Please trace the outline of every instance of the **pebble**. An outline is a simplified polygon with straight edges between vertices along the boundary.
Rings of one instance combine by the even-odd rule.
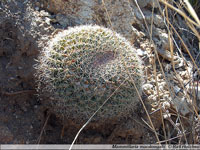
[[[157,97],[156,96],[152,94],[152,95],[149,96],[148,99],[154,102],[157,102]]]
[[[21,70],[24,68],[20,66],[19,65],[18,69]]]
[[[174,61],[175,65],[176,70],[177,69],[180,68],[184,66],[184,62],[182,58],[177,58],[177,61]]]
[[[137,49],[137,54],[140,56],[144,56],[145,54],[145,52],[140,49]]]
[[[35,10],[38,11],[39,11],[39,7],[35,7]]]
[[[164,101],[162,104],[162,108],[166,110],[169,108],[170,108],[170,103],[168,101]]]
[[[56,19],[59,23],[61,25],[64,27],[68,26],[70,23],[70,21],[68,17],[64,15],[60,14],[57,14],[56,17]]]
[[[10,76],[9,81],[12,81],[16,79],[14,77],[11,77]]]
[[[153,89],[153,85],[148,83],[146,85],[145,83],[142,87],[143,91],[148,95],[152,94]]]
[[[45,23],[49,25],[51,24],[51,19],[47,17],[45,19]]]
[[[172,115],[168,112],[164,113],[163,114],[163,118],[166,119],[170,118],[171,116]]]

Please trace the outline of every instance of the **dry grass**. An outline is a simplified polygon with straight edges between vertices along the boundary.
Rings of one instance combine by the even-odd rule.
[[[173,20],[171,20],[172,12],[176,15],[179,15],[185,19],[185,23],[192,34],[193,34],[194,38],[198,39],[200,48],[200,36],[199,32],[200,26],[200,21],[193,7],[200,9],[199,8],[199,4],[195,3],[192,5],[188,0],[172,1],[162,0],[158,0],[160,13],[165,21],[166,28],[168,33],[169,41],[170,52],[172,59],[171,63],[174,73],[179,76],[176,70],[174,60],[174,53],[178,48],[179,53],[183,60],[185,60],[184,57],[183,52],[189,56],[192,63],[198,74],[200,73],[199,67],[197,63],[197,58],[195,59],[191,52],[186,43],[182,37],[181,33],[179,33],[173,23]],[[182,122],[182,119],[186,119],[186,121],[190,122],[189,118],[181,115],[176,107],[173,115],[175,116],[178,123],[174,122],[171,116],[171,112],[169,110],[165,109],[160,105],[158,109],[163,117],[162,120],[162,126],[165,140],[160,141],[159,136],[153,124],[150,114],[147,110],[145,106],[143,101],[140,95],[140,99],[142,104],[150,123],[145,122],[152,131],[154,132],[157,139],[157,143],[162,144],[160,143],[170,144],[172,139],[178,139],[178,144],[184,143],[187,144],[193,144],[198,142],[193,139],[188,139],[188,137],[192,138],[196,138],[194,134],[195,132],[193,128],[190,132],[185,130],[185,126]],[[157,80],[157,73],[158,69],[162,74],[164,78],[167,83],[169,82],[166,76],[165,77],[165,72],[158,53],[156,47],[156,45],[152,39],[152,25],[150,30],[145,17],[145,16],[139,6],[136,0],[135,0],[135,4],[136,4],[140,12],[143,17],[144,21],[149,37],[151,44],[153,44],[155,48],[154,51],[155,56],[153,68],[154,72],[155,80]],[[192,101],[193,106],[190,111],[193,112],[192,118],[197,117],[200,119],[198,115],[198,109],[196,102],[198,98],[196,94],[195,96],[196,90],[190,93],[186,92],[185,98]],[[168,135],[171,134],[169,129],[167,128],[164,120],[168,120],[177,132],[177,136],[172,137]],[[174,93],[174,90],[168,84],[168,91],[170,91],[170,97],[176,97],[178,93]],[[71,149],[77,138],[82,129],[86,126],[94,115],[93,115],[87,123],[81,128],[73,142],[70,148]],[[178,79],[182,89],[182,91],[187,91],[186,86],[182,81]],[[174,36],[178,37],[181,42],[182,49],[176,41]],[[105,1],[103,0],[103,6],[107,15],[110,19],[106,6],[105,8]],[[158,88],[158,84],[156,84],[157,89],[158,101],[160,101],[159,96],[160,94]],[[156,66],[156,61],[160,67],[158,68]],[[152,9],[152,15],[154,12],[154,6]],[[191,77],[191,83],[195,82]],[[187,61],[184,61],[184,64],[187,65]],[[111,27],[112,23],[109,18]],[[135,81],[132,80],[133,86]],[[189,84],[192,86],[194,84]],[[191,134],[191,136],[187,135]]]
[[[195,48],[199,50],[198,53],[200,53],[200,33],[199,35],[200,27],[200,21],[195,11],[199,11],[200,5],[198,1],[178,0],[180,1],[171,0],[173,1],[161,0],[156,0],[159,4],[159,9],[161,15],[165,21],[165,25],[167,30],[169,39],[168,39],[170,47],[170,52],[172,59],[171,63],[173,71],[178,77],[179,75],[175,67],[174,56],[174,51],[178,52],[181,57],[184,61],[184,65],[188,65],[184,58],[185,52],[189,56],[194,68],[192,69],[197,71],[195,72],[200,75],[198,56],[199,54],[196,55],[196,58],[194,58],[194,54],[191,54],[192,50],[189,47],[186,42],[182,37],[183,35],[177,30],[177,26],[173,25],[176,20],[172,20],[170,16],[174,15],[178,15],[182,17],[185,21],[187,28],[188,32],[192,32],[194,39],[198,40],[198,47]],[[192,115],[186,117],[179,113],[178,108],[175,107],[175,110],[170,110],[163,108],[160,104],[158,109],[163,117],[162,120],[162,127],[164,140],[160,141],[159,134],[156,130],[153,124],[151,116],[152,112],[148,112],[142,99],[140,95],[141,102],[145,111],[150,124],[144,121],[147,125],[154,133],[157,139],[157,143],[162,144],[160,143],[170,144],[173,139],[178,139],[177,144],[198,144],[196,139],[195,130],[193,127],[189,132],[184,128],[187,128],[182,121],[184,120],[191,125],[195,125],[194,118],[198,118],[199,122],[200,120],[198,113],[198,109],[197,102],[198,98],[194,87],[199,85],[194,85],[194,81],[193,76],[187,71],[188,75],[190,75],[191,79],[189,84],[193,87],[193,91],[187,92],[186,85],[179,78],[178,81],[181,86],[181,91],[185,92],[185,98],[192,101],[192,109],[190,109]],[[155,56],[154,59],[153,72],[156,80],[158,70],[161,72],[166,82],[170,83],[165,75],[165,72],[158,53],[156,47],[156,45],[152,39],[152,25],[150,29],[149,27],[146,18],[136,0],[134,1],[140,12],[143,17],[147,32],[148,32],[150,43],[154,45],[154,52]],[[172,136],[171,130],[170,130],[165,122],[166,119],[177,132],[176,136]],[[174,97],[178,96],[178,93],[174,93],[173,87],[167,84],[169,93],[170,92],[170,97]],[[95,114],[94,113],[88,121],[79,131],[76,136],[70,148],[71,149],[77,138],[79,134],[83,129],[89,122]],[[107,17],[110,18],[106,7],[105,6],[106,1],[103,0],[103,6],[107,15]],[[160,94],[158,88],[158,84],[156,84],[157,93],[158,97],[159,104],[160,102],[159,96]],[[155,67],[157,62],[159,64],[159,68]],[[152,7],[152,14],[154,14],[154,7]],[[175,116],[176,123],[171,116]],[[112,26],[111,20],[109,19],[110,25]],[[177,39],[181,40],[177,43]],[[133,86],[135,82],[132,80]],[[191,117],[193,121],[191,124]]]
[[[172,57],[173,58],[175,46],[174,48],[172,43],[173,41],[176,46],[178,45],[174,39],[174,36],[177,36],[181,42],[185,52],[187,53],[190,58],[191,61],[198,74],[200,74],[198,63],[195,59],[191,54],[191,50],[190,50],[185,42],[185,39],[182,38],[183,35],[177,31],[172,22],[168,17],[170,15],[168,11],[170,9],[174,10],[177,13],[183,17],[187,26],[193,34],[194,38],[198,39],[199,45],[200,46],[200,40],[199,35],[200,37],[199,31],[200,25],[200,21],[192,6],[191,5],[188,0],[185,0],[177,2],[170,2],[170,3],[164,0],[159,0],[159,2],[165,5],[165,10],[162,15],[166,22],[167,27],[169,36],[170,45],[170,49]],[[196,140],[195,142],[194,136],[196,138],[194,134],[195,132],[193,128],[190,132],[187,132],[187,134],[191,134],[190,138],[194,138],[192,139],[187,139],[185,133],[184,126],[181,121],[181,115],[180,115],[177,110],[177,115],[180,122],[180,129],[179,133],[182,133],[185,139],[184,145],[185,144],[198,144]],[[195,115],[191,117],[198,117],[199,120],[197,101],[199,98],[195,94],[196,92],[194,87],[193,89],[195,90],[188,93],[186,92],[185,96],[187,99],[192,101],[193,108],[191,111]],[[182,91],[187,91],[186,87],[186,86],[180,79],[179,81],[180,85],[181,83]],[[174,73],[178,76],[178,74],[174,66],[174,62],[172,58],[172,64]],[[183,53],[183,50],[179,49],[180,54],[183,59],[184,59]],[[190,86],[194,86],[193,82],[195,81],[192,77]],[[188,116],[187,121],[193,124],[190,121]],[[179,143],[183,143],[180,137]],[[178,128],[176,125],[173,127]],[[183,62],[186,64],[187,66],[187,62]],[[199,50],[200,47],[197,48]],[[198,87],[198,83],[196,86]],[[190,76],[193,77],[193,76],[194,75]]]

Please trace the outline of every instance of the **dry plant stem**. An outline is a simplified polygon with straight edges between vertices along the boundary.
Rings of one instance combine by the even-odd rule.
[[[65,127],[67,126],[63,125],[61,132],[60,138],[63,139],[65,130]]]
[[[158,141],[160,141],[155,129],[154,125],[153,124],[150,116],[146,108],[146,106],[145,106],[143,101],[135,84],[133,79],[131,77],[129,73],[129,75],[130,77],[134,86],[136,91],[137,91],[137,93],[142,104],[144,109],[145,109],[145,111],[150,122],[151,126],[152,127],[158,142],[160,145],[160,142]],[[135,0],[135,2],[140,12],[143,17],[145,24],[149,33],[150,35],[150,33],[147,23],[143,14],[137,2],[137,0]]]
[[[136,6],[138,7],[140,14],[141,14],[145,24],[146,28],[148,31],[150,38],[151,38],[150,34],[151,36],[151,33],[149,29],[144,15],[137,2],[137,0],[135,0]],[[152,42],[152,39],[151,40]]]
[[[166,142],[164,143],[169,142],[175,139],[180,138],[181,138],[181,135],[178,136],[165,140],[159,142],[163,143]]]
[[[37,144],[40,144],[41,139],[44,131],[49,119],[51,114],[49,113],[46,119],[42,129],[40,133],[39,137],[37,141],[38,141]]]
[[[150,41],[152,41],[152,36],[153,30],[152,32],[153,28],[154,16],[154,4],[153,2],[152,15],[151,24],[150,28],[151,26],[150,31]]]
[[[174,52],[173,49],[174,51],[173,47],[172,38],[171,40],[172,34],[170,30],[169,25],[170,24],[167,24],[168,34],[168,42],[169,40],[170,49],[172,60],[171,61],[173,69],[175,70],[174,57]],[[166,19],[169,23],[168,13],[168,9],[167,6],[165,6]]]
[[[22,90],[24,91],[11,92],[13,93],[6,92],[2,92],[2,95],[9,96],[13,96],[21,94],[31,94],[37,92],[34,90]]]
[[[171,124],[177,130],[178,133],[181,133],[181,130],[176,126],[176,124],[172,121],[171,117],[168,117],[167,119]],[[182,138],[182,134],[180,135],[180,138]],[[181,144],[179,143],[179,144]],[[179,141],[180,142],[180,141]]]
[[[167,22],[176,34],[183,43],[181,43],[185,45],[184,41],[182,39],[176,30],[167,18],[166,20]],[[182,59],[183,57],[184,63],[186,66],[187,64],[181,51],[179,51],[181,55]],[[173,39],[175,44],[177,45],[175,40]],[[190,75],[188,71],[187,69],[187,74]],[[184,89],[185,89],[183,85],[182,83],[183,90]],[[172,36],[171,38],[173,38]],[[195,62],[195,61],[194,60],[194,62]],[[198,68],[197,69],[198,71]],[[175,70],[175,69],[174,68],[174,70]],[[176,72],[176,74],[177,74],[177,73]]]
[[[173,49],[174,51],[172,40],[173,36],[172,38],[172,33],[169,28],[169,24],[167,24],[168,34],[168,38],[170,39],[168,39],[170,46],[170,50],[172,59],[171,64],[172,62],[173,71],[174,69],[175,74],[177,74],[176,69],[175,71],[174,57],[174,53]],[[180,118],[179,114],[177,113],[179,119],[180,121],[181,126],[183,130],[183,132],[182,132],[186,141],[187,141],[186,135],[185,135],[183,126],[181,121]],[[167,22],[169,22],[168,13],[168,9],[166,5],[165,10],[166,14],[166,18]],[[184,89],[183,83],[180,81],[179,81],[183,87]],[[178,112],[178,110],[176,107],[177,112]],[[171,119],[170,123],[172,121]],[[182,131],[177,131],[180,132]]]
[[[187,7],[186,7],[188,11],[199,25],[200,25],[200,21],[196,13],[191,5],[188,0],[183,0],[185,3]]]
[[[112,31],[113,30],[113,26],[111,21],[110,16],[105,5],[105,4],[104,0],[102,0],[102,3],[104,8],[106,12],[106,14],[108,18]]]
[[[185,4],[183,4],[186,9],[189,13],[195,20],[200,26],[200,21],[194,10],[191,6],[189,2],[187,1],[189,0],[184,0]],[[186,23],[189,27],[194,33],[198,39],[199,41],[199,49],[200,47],[200,34],[199,33],[194,26],[194,25],[189,22],[186,22]],[[181,6],[180,9],[182,9]]]
[[[171,113],[171,116],[174,116],[179,117],[177,115],[177,111],[173,110],[174,109],[169,109]],[[184,119],[188,119],[188,118],[180,114],[179,115],[180,117]],[[172,114],[172,112],[173,112],[173,113]]]
[[[104,102],[93,114],[88,120],[80,129],[76,135],[71,145],[70,146],[69,150],[71,150],[76,140],[81,132],[89,123],[96,114],[106,103],[115,93],[124,83],[126,80],[126,78],[116,89]]]
[[[192,56],[191,55],[191,54],[188,49],[187,45],[185,44],[183,40],[178,33],[171,23],[168,21],[169,24],[172,28],[178,37],[181,41],[183,45],[190,57],[195,67],[196,68],[198,73],[200,74],[200,69],[199,71],[198,67],[195,62]]]
[[[153,132],[154,132],[154,130],[151,126],[151,125],[148,124],[147,121],[146,121],[142,118],[141,118],[144,123],[148,126],[148,128],[146,127],[148,129]],[[164,137],[164,136],[158,133],[155,133],[158,135]],[[143,126],[145,127],[144,124]],[[155,142],[158,143],[160,142]]]
[[[171,51],[172,58],[172,62],[174,70],[175,70],[173,59],[173,51],[172,40],[170,39],[169,38]],[[165,79],[166,79],[166,78],[164,74],[163,69],[159,60],[158,55],[155,49],[155,52],[157,56],[159,63],[161,67],[161,69]],[[185,133],[183,132],[185,139],[186,139]],[[168,28],[169,30],[169,25]],[[171,37],[170,35],[169,37]],[[167,87],[169,88],[169,86]],[[145,18],[144,17],[144,19],[145,19]],[[169,31],[169,33],[170,33],[170,32]],[[166,80],[166,81],[167,81],[168,80]],[[171,90],[169,90],[169,91],[170,91]],[[183,127],[183,126],[182,125],[182,127]]]
[[[143,106],[143,108],[144,108],[148,118],[150,122],[152,128],[154,132],[158,142],[160,145],[160,141],[157,133],[152,121],[148,112],[145,105],[144,104],[143,100],[142,99],[136,86],[133,79],[131,77],[132,83],[133,83],[138,95],[141,102]]]
[[[170,129],[169,124],[166,124],[167,133],[169,134],[167,134],[168,138],[166,139],[170,139],[171,137],[172,130],[171,132]],[[169,141],[169,144],[171,144],[171,141]]]
[[[147,121],[146,121],[142,118],[141,118],[144,123],[150,128],[150,130],[154,132],[153,127],[152,129],[151,125],[148,124]]]
[[[159,139],[154,126],[151,119],[145,106],[142,100],[138,90],[135,84],[133,79],[131,77],[132,82],[133,83],[139,97],[140,101],[141,101],[147,115],[152,127],[158,142],[159,144]],[[107,10],[105,6],[104,0],[102,0],[102,2],[106,11],[107,17],[109,18],[109,22],[110,22],[112,28],[112,23],[110,19],[110,17]],[[146,20],[144,19],[146,26],[147,26]],[[137,0],[135,0],[136,3],[138,7],[139,7],[137,3]],[[143,16],[143,17],[145,16],[141,13]],[[140,11],[142,10],[140,9],[139,9]],[[148,31],[149,31],[149,30],[147,27]],[[132,77],[130,75],[128,76]]]
[[[156,55],[156,57],[161,68],[161,71],[164,78],[167,84],[167,88],[170,93],[169,93],[172,98],[172,95],[175,95],[174,93],[172,94],[171,90],[172,91],[171,89],[170,91],[170,87],[168,83],[169,83],[167,79],[166,78],[163,68],[158,55],[157,48],[153,40],[149,41],[153,44],[154,49],[153,49]],[[149,31],[148,24],[147,26],[146,20],[138,4],[137,5],[137,0],[135,0],[137,6],[140,12],[143,17],[143,19],[144,21],[149,34],[149,37],[151,37],[151,35]]]
[[[185,13],[178,9],[173,6],[167,2],[163,0],[158,0],[161,2],[166,5],[170,8],[174,10],[186,19],[186,20],[195,25],[198,27],[200,27],[200,25],[195,22],[188,17],[187,16]]]
[[[152,132],[154,132],[154,131],[150,125],[142,118],[140,119],[147,125],[145,125],[133,118],[133,120],[145,128]],[[164,136],[158,133],[157,133],[159,136],[164,137]]]
[[[160,1],[168,6],[172,9],[173,9],[178,13],[184,17],[188,22],[186,22],[190,28],[195,34],[199,41],[199,49],[200,47],[200,35],[198,31],[197,31],[193,25],[195,25],[200,28],[200,22],[198,17],[195,17],[196,12],[195,14],[192,14],[190,11],[191,10],[188,10],[191,15],[196,18],[194,19],[198,22],[196,23],[193,21],[188,17],[187,16],[184,12],[178,9],[177,9],[168,3],[162,0],[158,0]],[[186,7],[186,9],[188,9],[190,8]]]
[[[177,117],[178,115],[178,120],[180,121],[180,125],[182,130],[182,135],[183,133],[186,143],[187,144],[188,144],[188,140],[187,140],[185,132],[187,130],[185,130],[182,122],[180,116],[178,112],[177,115],[178,113]]]
[[[142,104],[145,111],[150,122],[151,126],[151,127],[153,130],[157,139],[157,140],[160,145],[160,142],[158,141],[160,141],[157,133],[156,132],[155,128],[152,121],[150,116],[143,101],[137,88],[133,79],[130,74],[128,70],[127,71],[127,72],[132,82],[132,84],[133,84],[136,91]],[[125,61],[124,60],[125,66],[127,66]],[[127,67],[126,68],[127,70]]]
[[[159,108],[163,107],[161,105],[159,90],[157,78],[156,68],[155,55],[154,57],[154,63],[153,67],[154,71],[154,75],[156,83],[156,87],[158,98],[159,104]],[[164,132],[165,139],[167,139],[165,126],[163,117],[161,117],[162,119],[163,132]],[[160,111],[161,116],[163,116],[163,113],[161,108]]]
[[[198,39],[199,41],[200,44],[200,34],[199,33],[194,26],[194,25],[188,22],[186,22],[187,24],[194,33]]]
[[[200,72],[200,71],[197,66],[195,62],[188,49],[186,44],[185,44],[183,40],[178,33],[171,23],[170,23],[168,19],[166,19],[167,22],[171,27],[181,41],[183,45],[190,57],[192,61],[198,72],[199,74]],[[193,104],[194,110],[200,121],[200,117],[199,117],[196,109],[194,105]],[[162,12],[160,6],[159,9],[163,17],[164,17],[164,16]],[[183,88],[184,89],[185,89],[183,85],[184,84],[181,84]],[[183,54],[181,53],[182,58],[183,58]],[[185,59],[184,61],[185,65],[186,65]]]
[[[154,131],[150,125],[142,118],[141,118],[144,123],[148,126],[148,128],[145,126],[141,124],[143,126],[153,132],[154,132]],[[157,133],[160,137],[164,137],[164,136],[158,133]],[[158,143],[157,141],[156,143]]]
[[[167,16],[167,19],[164,14],[161,10],[160,4],[159,6],[159,10],[162,16],[164,17],[168,24],[165,23],[165,24],[167,28],[169,33],[172,31],[169,30],[169,26],[168,26],[169,24],[177,35],[178,33],[171,23],[170,22]],[[174,42],[177,47],[177,48],[179,51],[183,60],[184,60],[184,65],[188,66],[187,65],[187,62],[185,60],[181,50],[180,49],[179,47],[178,49],[178,45],[177,45],[175,40],[174,40],[173,36],[168,36],[171,37],[169,40],[171,43],[170,39],[172,38]],[[173,62],[172,61],[173,68],[175,68],[174,65],[174,60],[172,60]],[[172,54],[172,58],[174,56],[172,52],[171,56]],[[189,75],[188,69],[187,71],[188,75]],[[173,50],[173,47],[172,49],[170,45],[171,50]],[[166,13],[167,15],[169,14],[167,13]],[[179,35],[178,36],[181,38]]]
[[[171,24],[167,18],[166,20],[166,18],[163,11],[161,10],[161,6],[159,5],[158,6],[160,13],[164,19],[165,26],[167,27],[167,23],[166,25],[165,19],[169,25],[170,24],[170,25],[173,29],[174,31],[175,29],[172,24]],[[180,53],[182,58],[183,58],[185,66],[186,64],[187,66],[187,62],[185,60],[181,50],[180,51],[180,47],[179,49],[177,45],[179,45],[175,43],[177,42],[175,41],[173,37],[172,37],[174,42],[176,45],[178,50],[179,50]],[[158,4],[160,3],[158,1],[158,0],[157,0]],[[177,31],[176,33],[178,34]],[[167,28],[167,29],[168,29],[169,28]],[[188,72],[188,74],[189,74],[189,73]]]
[[[154,63],[153,67],[154,71],[154,75],[156,83],[156,87],[158,98],[159,103],[159,107],[160,109],[161,107],[161,105],[160,96],[158,84],[157,79],[156,67],[156,63],[155,60],[156,60],[154,56]],[[154,14],[153,16],[154,8],[154,4],[153,2],[152,16],[151,26],[150,41],[152,41],[152,30],[153,24]],[[162,117],[161,116],[162,123],[163,129],[162,127],[163,130],[165,139],[167,139],[166,132],[166,130],[164,122],[164,118]],[[163,114],[162,109],[161,109],[160,110],[160,115],[163,116]]]
[[[185,133],[185,131],[181,121],[180,116],[177,112],[176,114],[177,116],[179,121],[180,121],[181,126],[182,130],[182,132],[172,120],[170,115],[165,119],[168,120],[171,124],[177,131],[180,136],[180,137],[184,136],[186,143],[188,143],[187,140]],[[164,112],[166,112],[165,109]],[[180,142],[182,141],[178,141]],[[177,108],[176,109],[177,111]],[[170,132],[169,131],[169,133],[170,133]],[[181,139],[182,138],[180,138],[180,139]],[[181,143],[179,143],[179,144],[180,144]]]
[[[192,94],[190,95],[193,95],[192,106],[193,104],[193,109],[195,109],[197,113],[198,108],[197,103],[198,96],[196,95],[196,91],[195,86],[193,81],[192,83],[194,84],[189,85],[192,87],[191,92]],[[198,85],[197,86],[198,88]],[[198,89],[197,90],[198,92]]]
[[[164,71],[161,63],[157,52],[156,47],[152,39],[151,40],[151,41],[155,48],[154,51],[156,55],[158,61],[161,68],[162,73],[164,77],[165,81],[167,81]],[[149,29],[144,16],[138,4],[137,5],[137,0],[135,0],[135,2],[140,12],[143,17],[146,27],[149,33],[150,38],[151,36],[151,32],[150,34]],[[167,82],[167,86],[169,93],[170,91],[170,95],[172,98],[172,94],[170,89],[169,86],[168,82]],[[149,115],[148,116],[149,118]]]
[[[106,7],[105,4],[104,0],[102,0],[102,4],[106,12],[107,17],[110,24],[111,29],[114,31],[114,29],[111,21],[110,16]]]

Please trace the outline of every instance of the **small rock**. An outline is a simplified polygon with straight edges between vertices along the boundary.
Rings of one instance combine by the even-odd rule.
[[[170,45],[168,39],[168,34],[164,32],[160,32],[159,36],[160,40],[162,43],[162,47],[164,50],[168,50],[169,52],[170,48]],[[162,30],[161,29],[161,31],[162,31]]]
[[[145,54],[145,52],[140,49],[137,49],[137,54],[140,56],[144,56]]]
[[[148,99],[154,102],[157,102],[156,98],[157,100],[157,97],[156,96],[152,94],[152,95],[149,96]]]
[[[19,65],[18,69],[21,70],[24,68],[20,66]]]
[[[12,81],[16,79],[17,78],[11,77],[10,76],[9,81]]]
[[[176,69],[180,68],[184,66],[184,60],[181,58],[177,58],[177,60],[173,62],[175,63],[175,67]]]
[[[44,17],[51,17],[49,13],[43,10],[41,10],[39,16]]]
[[[162,103],[162,108],[166,110],[169,108],[170,108],[170,103],[166,101]]]
[[[187,79],[187,71],[182,71],[181,70],[180,75],[183,79]]]
[[[153,89],[153,85],[148,83],[149,84],[144,84],[142,88],[144,92],[148,95],[152,94]]]
[[[39,11],[39,7],[35,7],[35,10],[38,11]]]
[[[51,24],[51,19],[47,17],[45,19],[45,23],[49,25]]]
[[[172,61],[172,57],[169,51],[167,50],[160,49],[158,48],[157,50],[158,54],[164,58],[165,59],[169,61]]]
[[[56,17],[57,22],[60,22],[58,23],[64,27],[67,27],[70,23],[70,21],[68,17],[62,14],[57,14]]]
[[[165,113],[163,113],[163,117],[164,119],[168,119],[172,116],[171,115],[167,109]]]
[[[163,79],[162,74],[158,74],[157,77],[157,81],[162,81],[162,77]]]

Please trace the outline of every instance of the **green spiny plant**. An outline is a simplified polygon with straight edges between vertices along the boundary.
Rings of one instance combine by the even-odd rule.
[[[105,100],[109,99],[100,111],[96,115],[93,119],[95,121],[103,121],[126,116],[136,108],[139,101],[140,100],[132,82],[133,80],[138,90],[141,91],[142,78],[141,61],[137,55],[136,50],[131,46],[127,40],[115,32],[109,29],[95,25],[83,25],[81,26],[74,27],[59,33],[51,40],[49,42],[49,46],[44,49],[39,58],[36,68],[37,71],[36,75],[38,80],[38,91],[46,106],[57,115],[65,119],[72,119],[77,122],[81,122],[85,121],[103,104]]]

